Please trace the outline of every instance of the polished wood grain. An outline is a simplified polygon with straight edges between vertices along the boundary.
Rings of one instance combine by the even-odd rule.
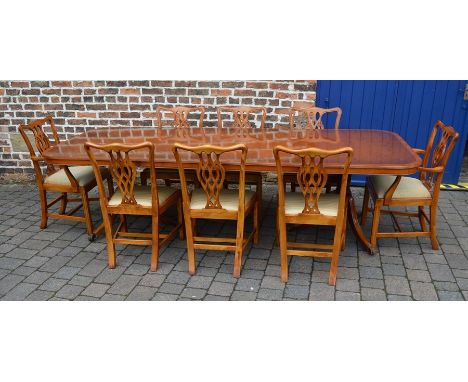
[[[369,212],[369,199],[372,198],[374,206],[372,212],[373,218],[370,242],[371,248],[376,248],[378,238],[393,237],[430,237],[433,250],[439,249],[436,233],[437,208],[442,180],[447,162],[459,136],[453,127],[447,126],[439,120],[433,128],[425,150],[414,149],[415,154],[424,155],[422,166],[418,170],[420,174],[419,179],[429,192],[430,197],[426,198],[416,197],[392,198],[402,179],[401,175],[397,176],[385,194],[383,198],[379,197],[371,181],[367,181],[365,192],[361,217],[361,224],[365,225],[367,216]],[[418,217],[421,231],[404,232],[395,216]],[[379,222],[381,213],[390,214],[398,232],[379,232]],[[411,212],[391,210],[382,210],[384,206],[418,207],[418,212]],[[429,217],[425,211],[425,207],[429,208]],[[430,224],[428,229],[426,222]]]
[[[280,247],[281,265],[281,281],[288,282],[288,256],[326,257],[331,259],[329,278],[329,285],[335,285],[338,266],[339,256],[344,244],[346,227],[347,187],[349,166],[352,160],[353,149],[349,148],[343,148],[331,151],[312,148],[299,150],[293,150],[279,146],[274,149],[274,153],[277,165],[278,181],[278,192],[277,227]],[[337,206],[337,216],[324,215],[320,210],[319,203],[323,191],[327,184],[329,174],[324,165],[325,160],[332,157],[342,159],[343,173]],[[334,244],[308,243],[295,243],[287,241],[287,224],[320,225],[335,226]],[[303,196],[304,206],[301,213],[292,213],[287,210],[285,204],[286,194],[283,176],[283,161],[292,156],[298,158],[302,165],[297,169],[296,179],[301,191],[299,195]],[[290,196],[297,193],[289,193]]]
[[[60,145],[60,141],[53,117],[50,116],[42,119],[33,121],[26,125],[20,125],[19,130],[27,146],[33,165],[38,189],[41,208],[41,217],[40,228],[44,230],[47,226],[49,218],[70,220],[85,223],[87,232],[91,240],[94,239],[96,233],[91,216],[90,202],[96,200],[88,196],[89,191],[96,187],[96,179],[81,187],[73,175],[67,165],[62,164],[60,166],[47,162],[43,155],[47,150],[56,146]],[[46,177],[54,174],[62,169],[69,180],[70,185],[60,185],[52,183],[45,183]],[[47,192],[57,192],[62,194],[50,202],[47,199]],[[53,212],[49,212],[49,209],[59,202],[61,203],[58,213]],[[76,203],[80,203],[67,212],[68,203]],[[44,176],[41,168],[41,164],[46,164],[46,176]],[[83,216],[77,216],[76,213],[83,208]],[[68,194],[78,194],[78,197],[70,198]],[[48,137],[51,133],[53,141]]]
[[[349,169],[349,174],[373,174],[408,175],[417,172],[422,160],[399,135],[388,131],[357,129],[292,130],[288,128],[267,129],[263,131],[256,129],[218,129],[214,128],[192,129],[190,136],[182,136],[173,130],[160,130],[149,128],[108,127],[92,130],[46,150],[43,155],[49,163],[66,165],[79,164],[89,164],[89,160],[84,150],[84,144],[88,142],[105,145],[110,143],[135,144],[151,141],[155,146],[154,163],[150,164],[150,157],[142,153],[134,154],[133,158],[141,167],[175,168],[176,164],[172,151],[173,145],[177,143],[190,146],[211,145],[226,146],[238,144],[245,144],[248,150],[245,166],[246,171],[261,172],[276,172],[276,164],[273,152],[274,147],[280,145],[289,149],[304,149],[312,147],[324,150],[334,150],[344,147],[353,147],[353,160]],[[354,199],[350,193],[348,200],[349,206],[348,213],[349,221],[354,233],[364,248],[372,252],[373,248],[361,228],[355,206]],[[342,158],[327,158],[324,163],[330,173],[343,174]],[[226,170],[239,170],[239,158],[232,153],[226,153],[222,163]],[[283,161],[283,172],[295,172],[300,165],[300,161],[296,158],[292,157]],[[188,159],[183,166],[194,169],[197,167],[197,161]],[[95,157],[98,163],[107,163],[107,158],[103,155]]]
[[[169,243],[179,231],[180,239],[184,238],[182,219],[181,193],[177,190],[160,203],[158,192],[158,186],[156,180],[156,171],[153,167],[149,168],[151,185],[146,187],[151,192],[151,206],[141,205],[136,198],[135,189],[137,177],[137,165],[131,158],[131,153],[143,152],[152,160],[154,156],[155,148],[151,142],[146,142],[135,145],[124,145],[118,144],[98,145],[87,142],[84,147],[94,170],[99,190],[99,195],[107,243],[109,268],[113,269],[117,266],[116,244],[127,245],[127,244],[136,245],[152,246],[151,262],[150,269],[154,273],[157,269],[160,248]],[[119,204],[109,203],[115,191],[112,186],[107,195],[103,183],[100,166],[96,160],[98,154],[105,155],[108,159],[107,170],[116,184],[122,198]],[[126,215],[150,216],[152,224],[152,233],[129,232],[126,222]],[[160,233],[160,221],[161,215],[174,205],[178,207],[178,221],[169,233]],[[119,216],[121,222],[115,232],[112,231],[113,216]]]
[[[354,151],[353,161],[349,170],[349,174],[375,174],[408,175],[416,172],[421,164],[421,159],[400,136],[392,132],[376,130],[330,129],[320,130],[292,131],[288,128],[268,129],[263,132],[252,129],[242,132],[238,129],[193,129],[190,136],[180,136],[173,130],[160,131],[152,128],[127,128],[114,127],[91,130],[48,149],[44,153],[44,157],[50,164],[65,165],[90,164],[84,149],[84,143],[89,142],[102,145],[113,143],[134,144],[151,141],[156,147],[153,166],[160,168],[175,168],[176,164],[172,151],[173,144],[178,143],[190,146],[209,145],[218,145],[227,146],[237,144],[245,144],[248,149],[245,167],[247,171],[269,171],[276,172],[276,164],[272,149],[278,145],[295,150],[313,147],[325,150],[335,150],[342,147],[351,147]],[[224,159],[225,169],[238,169],[238,159],[233,153],[227,153]],[[343,168],[339,159],[327,158],[325,165],[335,173],[343,173]],[[290,169],[293,173],[301,163],[292,157],[283,162],[285,173]],[[132,155],[136,162],[149,167],[149,157],[144,153],[136,153]],[[97,162],[106,163],[108,159],[103,155],[96,156]],[[196,169],[196,162],[186,165]]]
[[[207,145],[192,147],[175,143],[173,151],[178,165],[182,188],[183,207],[187,241],[189,270],[190,274],[195,274],[195,250],[206,250],[233,251],[235,255],[233,277],[240,277],[243,252],[250,242],[258,243],[259,234],[258,213],[258,193],[256,192],[254,197],[245,202],[245,166],[247,154],[247,147],[243,144],[224,147]],[[226,173],[224,165],[224,156],[232,154],[238,158],[239,166],[238,202],[237,210],[225,209],[221,202],[221,196],[224,191],[224,184]],[[196,234],[196,219],[225,220],[232,220],[237,221],[235,238],[201,236]],[[198,182],[206,197],[206,205],[199,209],[192,208],[191,197],[186,179],[187,166],[183,158],[190,157],[190,164],[195,158],[197,162],[196,173]],[[244,229],[245,217],[253,215],[253,231],[246,239],[244,236]]]

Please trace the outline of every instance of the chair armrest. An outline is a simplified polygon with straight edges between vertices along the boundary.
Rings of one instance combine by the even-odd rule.
[[[412,148],[413,151],[417,154],[421,155],[425,155],[426,151],[425,153],[425,150],[416,148]]]
[[[397,176],[394,182],[387,191],[384,196],[384,204],[389,204],[392,199],[393,195],[397,188],[401,180],[401,176]]]
[[[38,162],[45,161],[45,159],[41,156],[31,156],[31,160],[34,162]]]
[[[72,174],[69,169],[68,166],[61,166],[61,167],[64,171],[72,186],[76,189],[78,189],[79,185],[76,179]]]
[[[432,168],[422,167],[421,167],[417,170],[420,172],[438,173],[440,173],[444,171],[444,167],[440,166]]]

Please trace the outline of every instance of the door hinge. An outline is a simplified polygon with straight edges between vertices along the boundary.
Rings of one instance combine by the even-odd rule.
[[[468,101],[468,84],[465,85],[464,96],[464,100],[467,101]]]

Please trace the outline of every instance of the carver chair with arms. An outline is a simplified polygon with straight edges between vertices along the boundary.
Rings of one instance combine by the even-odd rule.
[[[25,142],[30,154],[38,187],[41,209],[41,218],[40,229],[46,229],[49,218],[70,220],[85,223],[90,240],[96,238],[90,208],[90,200],[95,202],[96,198],[89,198],[88,193],[97,185],[92,166],[55,166],[44,161],[43,154],[49,148],[60,143],[59,137],[52,115],[19,127],[20,133]],[[47,192],[54,192],[62,194],[51,202],[47,201]],[[61,202],[58,213],[48,211],[57,202]],[[67,203],[79,203],[79,204],[67,212]],[[107,178],[109,188],[111,186],[107,172],[103,169],[102,176]],[[46,130],[48,125],[54,141],[52,142]],[[42,172],[41,163],[46,164],[46,176]],[[74,215],[82,208],[84,216]],[[80,197],[70,198],[68,194],[78,194]]]
[[[432,248],[436,251],[439,247],[436,235],[436,219],[439,194],[445,168],[450,155],[459,136],[453,127],[446,126],[439,120],[433,127],[426,149],[427,150],[413,149],[417,153],[424,156],[423,163],[419,170],[420,175],[419,179],[409,177],[376,175],[369,177],[366,185],[361,220],[361,224],[365,225],[369,209],[369,199],[372,198],[374,206],[372,211],[373,215],[371,234],[371,247],[376,248],[378,238],[399,237],[430,237]],[[404,232],[395,216],[418,217],[421,231]],[[393,232],[379,232],[380,213],[390,214],[397,231]],[[418,212],[398,211],[390,209],[384,210],[384,206],[392,207],[396,206],[405,207],[418,207]],[[426,213],[425,207],[429,207],[429,217]],[[426,223],[429,223],[429,230]]]

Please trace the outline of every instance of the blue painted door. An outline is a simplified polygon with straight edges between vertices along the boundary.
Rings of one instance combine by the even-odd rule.
[[[401,135],[412,147],[425,148],[432,127],[439,119],[445,123],[453,126],[460,134],[460,138],[448,163],[443,182],[450,183],[458,183],[466,143],[468,135],[468,101],[464,100],[464,90],[468,81],[323,81],[319,80],[317,86],[317,105],[321,107],[341,107],[343,111],[341,128],[381,129],[395,132]],[[364,178],[355,178],[358,183],[362,182]]]

